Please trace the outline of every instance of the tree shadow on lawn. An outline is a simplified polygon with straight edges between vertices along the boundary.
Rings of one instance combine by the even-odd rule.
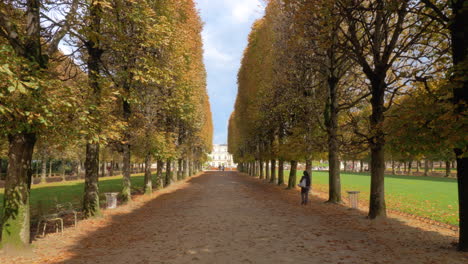
[[[249,199],[253,199],[269,205],[276,205],[289,214],[296,214],[310,218],[312,222],[320,221],[320,226],[311,226],[307,236],[313,239],[320,239],[321,235],[333,238],[323,241],[324,250],[329,250],[332,246],[339,250],[335,254],[369,254],[374,263],[391,262],[418,263],[430,260],[444,260],[437,263],[467,263],[468,254],[456,252],[453,243],[455,239],[451,236],[410,226],[397,219],[391,218],[376,221],[366,220],[366,213],[358,210],[350,210],[346,205],[325,204],[323,199],[312,197],[311,204],[306,207],[298,205],[300,196],[297,190],[284,190],[283,186],[268,184],[261,180],[244,175],[238,176],[228,173],[226,177],[243,177],[240,181],[232,181],[226,180],[223,184],[236,184],[237,188],[242,184],[242,191],[249,193]],[[71,257],[56,263],[66,264],[77,263],[94,263],[93,255],[101,257],[106,254],[106,250],[110,250],[114,253],[125,258],[116,258],[120,261],[133,257],[139,263],[161,263],[171,262],[172,258],[171,254],[181,253],[176,250],[158,253],[158,255],[165,255],[165,259],[159,259],[154,255],[147,259],[141,259],[140,251],[131,251],[129,247],[130,243],[138,243],[147,236],[157,236],[162,234],[155,232],[174,228],[178,229],[182,227],[168,222],[165,213],[179,210],[183,210],[186,202],[198,198],[194,195],[199,190],[199,186],[207,182],[213,173],[207,173],[199,177],[188,179],[186,187],[161,194],[128,213],[113,215],[107,225],[87,234],[67,250]],[[151,232],[140,230],[135,230],[133,223],[146,220],[149,216],[152,220],[151,226],[156,228]],[[145,244],[141,251],[156,248],[160,245]],[[273,235],[267,243],[275,243]],[[115,241],[122,238],[122,234],[128,234],[120,241]]]

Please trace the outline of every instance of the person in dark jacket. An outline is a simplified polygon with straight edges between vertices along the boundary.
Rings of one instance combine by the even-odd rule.
[[[305,182],[305,187],[302,187],[301,185],[301,197],[302,201],[301,203],[302,205],[306,205],[308,202],[308,197],[310,189],[311,183],[311,179],[309,173],[306,171],[304,171],[300,181],[301,184],[304,180]]]

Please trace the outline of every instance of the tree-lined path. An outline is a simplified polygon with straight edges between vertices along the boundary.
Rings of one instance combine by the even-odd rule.
[[[307,208],[299,205],[298,193],[294,190],[287,191],[280,187],[234,172],[207,172],[201,175],[162,190],[149,197],[142,196],[133,203],[104,213],[104,217],[87,220],[81,223],[77,230],[68,229],[63,237],[59,235],[50,235],[35,242],[34,256],[13,259],[0,255],[0,263],[111,263],[325,263],[466,263],[468,256],[446,246],[455,241],[457,236],[439,229],[437,233],[429,227],[415,228],[394,219],[377,222],[365,219],[365,213],[350,210],[343,206],[323,203],[323,199],[315,197]]]

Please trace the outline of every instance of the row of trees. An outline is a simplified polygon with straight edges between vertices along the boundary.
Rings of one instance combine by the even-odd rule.
[[[158,162],[157,181],[167,187],[174,179],[171,171],[177,171],[177,180],[192,175],[201,167],[211,149],[212,127],[210,107],[206,90],[206,74],[202,57],[203,53],[201,36],[202,24],[192,0],[159,1],[155,0],[130,1],[122,0],[64,0],[52,1],[30,0],[7,0],[0,3],[0,146],[7,147],[8,167],[5,185],[1,243],[5,247],[23,247],[29,243],[30,224],[29,201],[31,181],[31,162],[33,158],[43,160],[55,156],[75,161],[84,161],[85,183],[83,202],[83,217],[100,215],[98,180],[100,162],[113,161],[122,162],[123,178],[121,197],[123,201],[131,200],[130,168],[132,163],[145,163],[145,192],[150,194],[152,187],[151,163]],[[166,175],[161,174],[165,164]]]
[[[292,165],[288,188],[296,185],[295,171],[298,161],[305,161],[307,170],[311,171],[311,160],[328,154],[329,166],[329,202],[341,203],[340,159],[370,159],[371,183],[369,213],[371,219],[386,216],[384,185],[385,162],[393,160],[443,160],[448,162],[456,158],[460,208],[460,250],[468,251],[468,185],[466,181],[468,164],[466,131],[467,77],[467,54],[467,24],[468,4],[463,0],[442,1],[382,0],[357,1],[349,0],[304,0],[300,1],[272,0],[268,3],[265,16],[254,24],[238,76],[239,88],[235,108],[229,122],[229,149],[242,170],[283,185],[283,165],[286,160]],[[278,180],[275,170],[278,161]]]

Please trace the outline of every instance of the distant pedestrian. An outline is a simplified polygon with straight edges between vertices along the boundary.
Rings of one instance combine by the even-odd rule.
[[[222,168],[220,164],[218,167],[219,172],[220,170],[221,172],[221,168]]]
[[[311,179],[309,173],[306,171],[304,171],[301,179],[299,185],[301,188],[301,203],[302,205],[306,205],[308,202],[308,197],[310,189],[311,183]]]

